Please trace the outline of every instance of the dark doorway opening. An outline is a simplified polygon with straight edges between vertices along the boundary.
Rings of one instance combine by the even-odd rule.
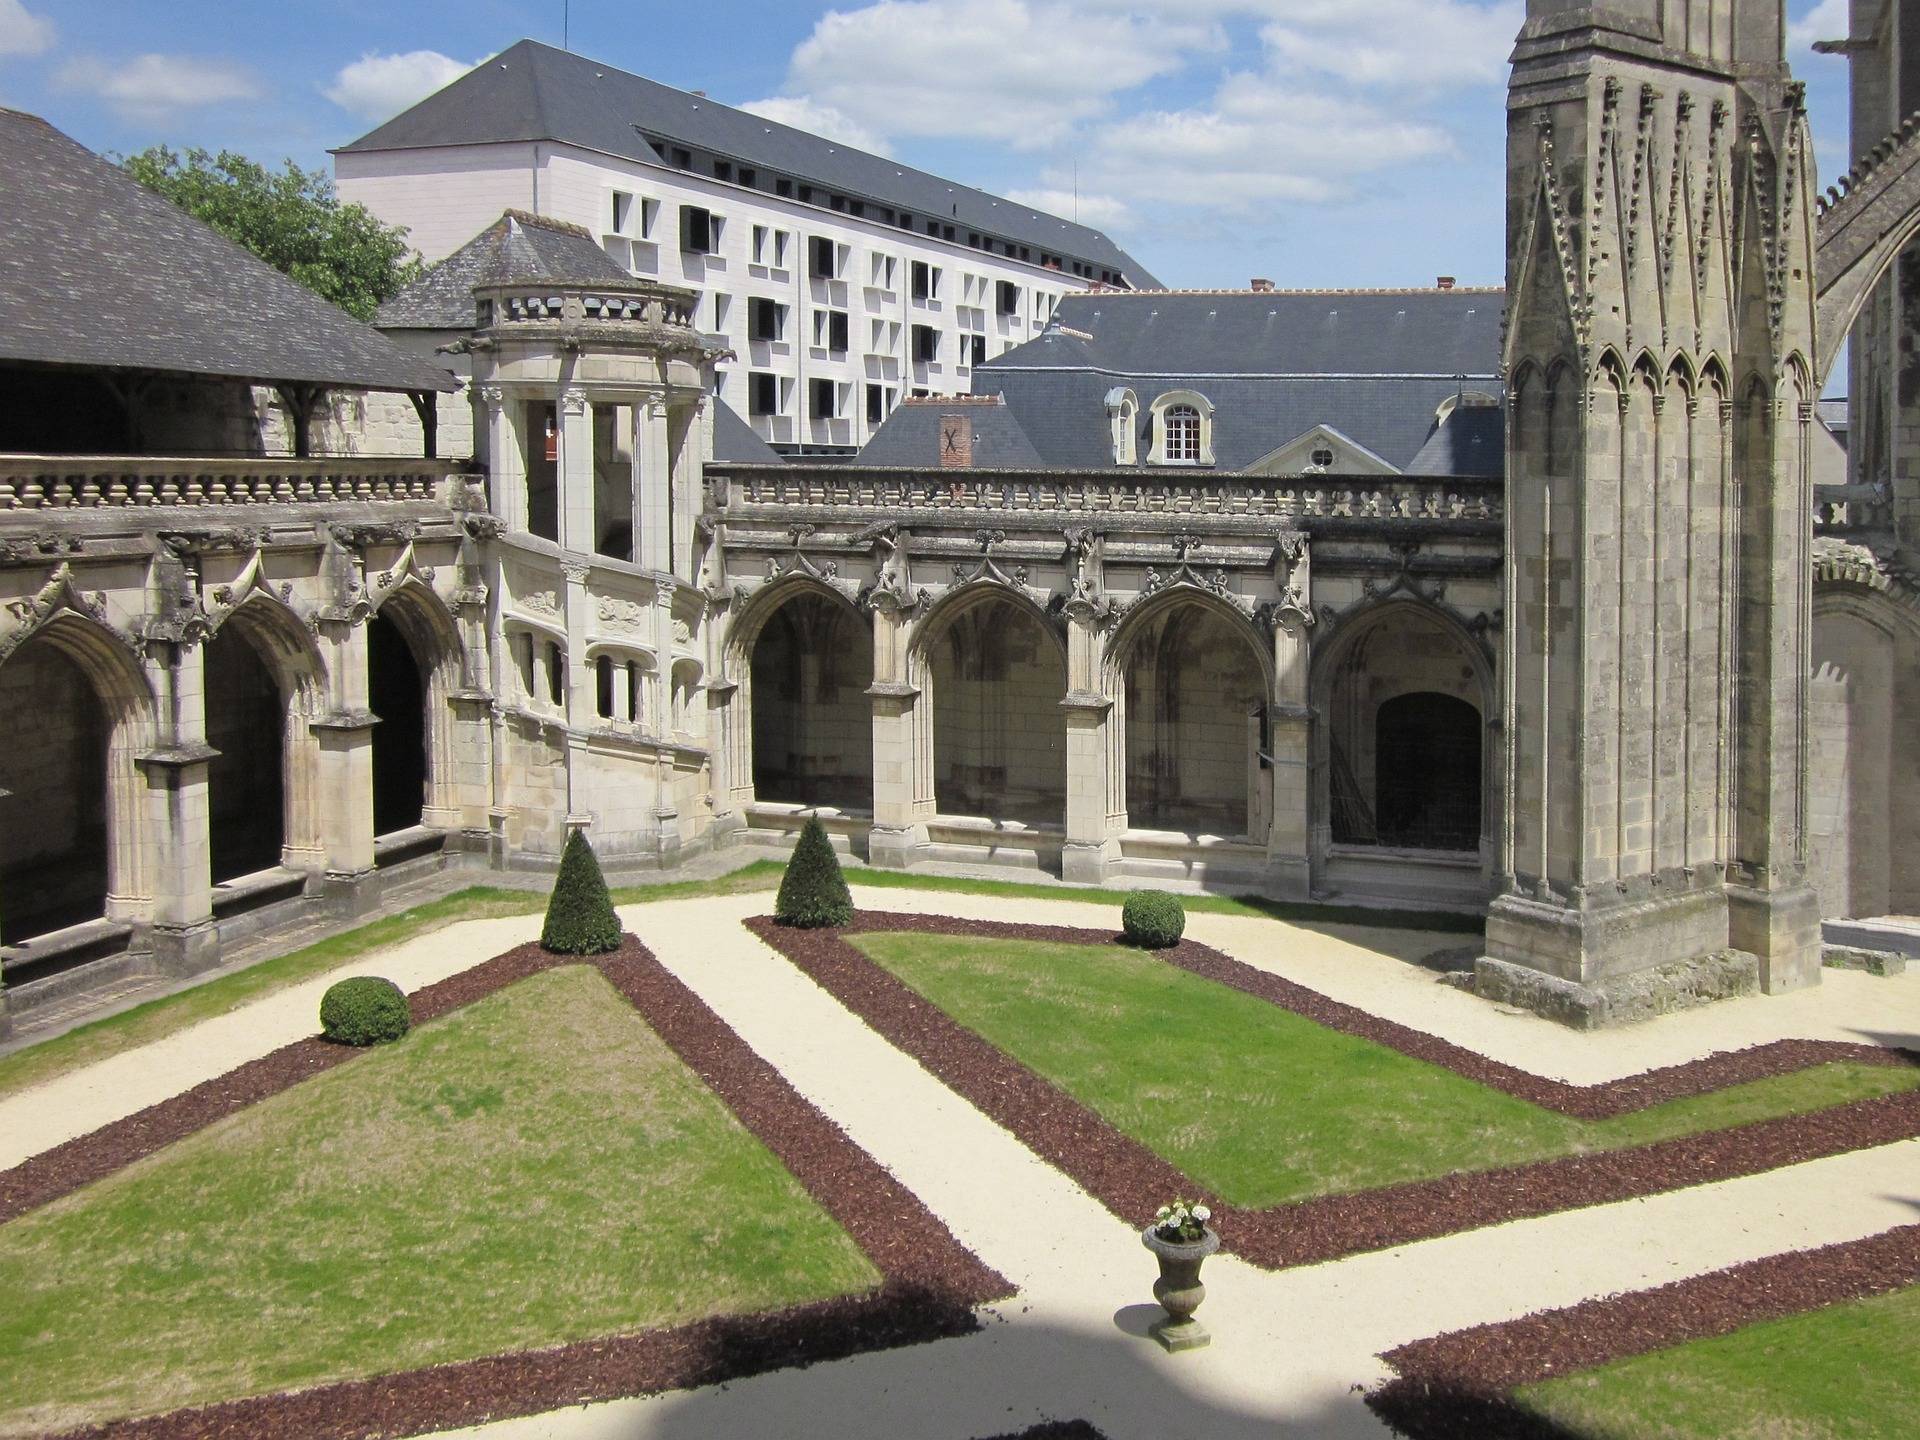
[[[207,743],[220,752],[209,766],[211,878],[215,884],[281,865],[284,830],[284,741],[287,706],[275,680],[252,643],[229,626],[208,643],[205,655]]]
[[[786,602],[766,623],[752,651],[753,775],[756,798],[762,801],[861,810],[870,809],[872,793],[872,717],[867,692],[872,683],[872,641],[865,625],[848,608],[817,594],[802,594]]]
[[[426,743],[426,688],[423,674],[409,642],[395,623],[383,614],[369,622],[368,644],[369,706],[380,722],[373,731],[374,818],[376,835],[384,835],[418,826],[422,819],[428,771]]]
[[[7,726],[7,744],[0,749],[0,833],[0,941],[11,944],[104,916],[109,884],[108,786],[106,772],[110,727],[107,711],[87,674],[53,642],[38,637],[27,642],[0,669],[0,713]]]
[[[1478,850],[1481,830],[1481,718],[1471,703],[1434,691],[1401,695],[1380,705],[1376,718],[1375,811],[1379,843],[1386,846],[1457,851]]]

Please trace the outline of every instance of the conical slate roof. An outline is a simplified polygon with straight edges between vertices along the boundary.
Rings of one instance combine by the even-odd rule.
[[[374,323],[384,329],[467,330],[476,324],[474,289],[479,286],[537,281],[565,285],[631,284],[633,277],[608,256],[587,230],[571,223],[510,209],[465,245],[436,264],[379,309]]]

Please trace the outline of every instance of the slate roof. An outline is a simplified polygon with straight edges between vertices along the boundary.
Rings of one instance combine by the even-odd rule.
[[[455,384],[443,368],[416,357],[282,274],[36,116],[0,109],[0,360],[186,373],[375,390],[452,390]]]
[[[471,330],[476,325],[475,286],[537,280],[564,284],[632,284],[632,276],[611,259],[588,231],[571,223],[510,209],[473,239],[434,265],[379,309],[374,323],[384,329]]]
[[[1104,292],[1064,297],[1047,333],[974,369],[974,385],[1001,394],[1046,467],[1103,468],[1113,465],[1106,396],[1117,387],[1132,389],[1139,405],[1139,454],[1147,452],[1152,403],[1172,390],[1196,390],[1212,404],[1216,471],[1242,470],[1321,424],[1330,427],[1404,472],[1498,476],[1503,470],[1503,427],[1499,408],[1459,407],[1447,426],[1436,425],[1439,408],[1466,389],[1496,394],[1503,291],[1459,290],[1312,292]]]
[[[1503,289],[1366,291],[1146,291],[1079,293],[1063,296],[1054,318],[1067,334],[1045,335],[987,362],[992,371],[1015,367],[1098,368],[1117,375],[1387,375],[1492,378],[1499,367]]]
[[[336,153],[542,140],[568,144],[659,165],[648,136],[776,172],[856,198],[879,201],[914,214],[917,222],[932,218],[1117,270],[1133,285],[1158,283],[1102,232],[847,146],[532,40],[521,41]]]
[[[989,401],[971,397],[935,397],[909,400],[897,406],[858,454],[858,464],[891,467],[937,467],[940,462],[940,420],[948,414],[964,415],[973,428],[971,469],[1045,469],[1045,463],[1002,396]]]
[[[753,431],[748,423],[723,400],[716,400],[713,460],[721,463],[782,464],[785,459]]]

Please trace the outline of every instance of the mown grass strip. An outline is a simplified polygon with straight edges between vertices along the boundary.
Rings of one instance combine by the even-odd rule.
[[[1251,1208],[1656,1142],[1920,1087],[1920,1070],[1839,1062],[1783,1074],[1593,1122],[1567,1117],[1367,1039],[1341,1033],[1276,1006],[1125,947],[894,932],[850,935],[849,942],[949,1015],[1226,1201]]]

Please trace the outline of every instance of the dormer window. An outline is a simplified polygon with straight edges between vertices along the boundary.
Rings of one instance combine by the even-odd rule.
[[[1164,438],[1163,459],[1168,463],[1198,463],[1200,456],[1200,415],[1195,407],[1183,404],[1168,407],[1163,413]]]
[[[1112,459],[1115,466],[1131,466],[1137,464],[1137,422],[1138,406],[1134,391],[1124,387],[1117,387],[1106,396],[1106,407],[1110,422]]]
[[[1148,464],[1177,465],[1210,465],[1214,463],[1211,425],[1213,408],[1203,395],[1191,391],[1176,391],[1160,396],[1153,405],[1152,448],[1148,457]]]

